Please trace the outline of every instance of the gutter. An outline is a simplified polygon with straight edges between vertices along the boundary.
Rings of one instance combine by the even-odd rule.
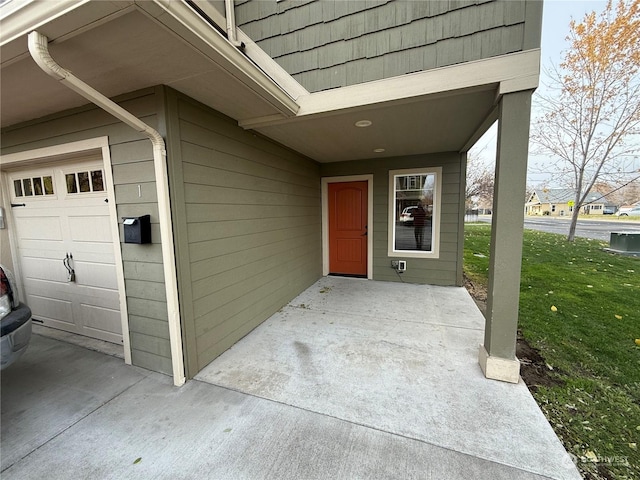
[[[166,0],[155,0],[151,1],[135,0],[136,7],[147,13],[151,17],[175,33],[180,34],[180,30],[176,28],[176,22],[184,27],[189,34],[195,36],[201,44],[188,40],[191,45],[222,68],[226,73],[238,79],[248,88],[255,92],[280,112],[285,118],[294,117],[300,108],[293,97],[259,68],[236,47],[221,33],[211,25],[187,3],[182,1]],[[209,55],[209,49],[216,54]],[[197,2],[197,6],[201,6],[201,2]]]
[[[89,0],[59,0],[53,1],[14,0],[3,3],[0,7],[0,23],[2,31],[0,37],[0,46],[6,45],[32,30],[67,14],[79,7],[89,2]]]
[[[55,62],[48,51],[48,38],[35,30],[28,34],[28,46],[32,57],[43,71],[57,80],[63,85],[69,88],[139,132],[148,137],[152,143],[158,203],[164,273],[174,385],[180,386],[185,383],[185,375],[177,284],[177,277],[174,244],[171,217],[165,143],[160,133],[75,76]]]
[[[229,41],[236,47],[242,49],[244,48],[244,44],[238,40],[237,35],[235,16],[235,12],[233,0],[225,0],[226,25],[227,27],[227,37]]]

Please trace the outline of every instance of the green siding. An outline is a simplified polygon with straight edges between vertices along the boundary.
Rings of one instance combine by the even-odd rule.
[[[92,105],[82,107],[3,129],[2,134],[2,153],[6,154],[108,135],[121,242],[123,238],[122,216],[151,214],[153,245],[122,244],[123,259],[133,364],[152,370],[170,374],[172,372],[164,281],[152,150],[150,142],[133,129]],[[120,105],[152,126],[157,126],[160,120],[157,112],[159,97],[154,88],[121,96],[116,100]],[[138,198],[138,184],[141,190]]]
[[[181,303],[188,375],[192,376],[315,281],[321,276],[321,211],[319,166],[314,162],[257,135],[243,130],[232,120],[170,89],[166,89],[171,186]]]
[[[439,285],[460,285],[462,266],[460,252],[462,248],[460,232],[461,199],[460,190],[465,188],[459,181],[465,176],[460,174],[465,165],[459,153],[442,153],[437,154],[337,163],[322,164],[321,173],[323,177],[370,174],[373,176],[373,279],[387,281],[403,281],[411,283],[421,283]],[[442,167],[441,225],[440,232],[440,254],[438,259],[406,258],[407,270],[400,279],[395,271],[391,267],[391,258],[388,254],[389,171],[399,169],[423,168]]]
[[[541,24],[541,0],[391,0],[369,1],[339,0],[286,1],[277,3],[273,1],[250,0],[236,3],[236,18],[238,26],[290,74],[311,92],[405,74],[539,47]]]

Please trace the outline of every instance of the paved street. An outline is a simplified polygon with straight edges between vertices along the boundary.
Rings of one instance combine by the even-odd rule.
[[[575,236],[605,241],[610,241],[610,232],[631,231],[640,231],[640,222],[626,220],[620,217],[612,216],[610,220],[591,220],[579,219]],[[570,218],[566,217],[541,217],[525,216],[524,226],[527,229],[542,231],[549,233],[568,234],[570,222]],[[491,216],[484,215],[477,217],[479,221],[491,223]]]

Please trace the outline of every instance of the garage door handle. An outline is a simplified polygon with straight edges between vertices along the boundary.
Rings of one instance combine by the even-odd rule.
[[[23,203],[21,204],[17,204],[11,203],[11,207],[13,208],[14,207],[23,207],[27,205]]]
[[[63,264],[67,270],[68,272],[68,282],[75,282],[75,272],[72,266],[73,256],[69,253],[67,253],[65,259],[63,260]]]

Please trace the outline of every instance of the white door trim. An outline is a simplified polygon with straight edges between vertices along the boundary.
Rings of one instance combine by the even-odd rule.
[[[329,228],[328,185],[331,183],[336,183],[360,181],[367,181],[368,205],[368,215],[367,222],[368,226],[367,243],[367,277],[369,280],[373,279],[373,236],[374,232],[373,223],[373,174],[367,174],[363,175],[353,175],[347,176],[325,177],[321,178],[322,216],[322,242],[323,276],[329,275]]]
[[[121,245],[119,235],[118,221],[109,145],[107,135],[90,139],[3,155],[0,155],[0,166],[2,170],[2,182],[5,192],[9,192],[5,168],[15,168],[61,159],[73,158],[74,154],[88,153],[92,151],[101,154],[103,162],[108,205],[112,228],[112,239],[114,250],[122,329],[125,363],[131,364],[131,353],[123,262]],[[21,279],[20,267],[16,257],[17,240],[12,232],[10,235],[10,242],[14,266],[17,276]],[[10,225],[14,224],[10,209],[6,210]],[[5,206],[8,198],[5,193],[4,198]]]

